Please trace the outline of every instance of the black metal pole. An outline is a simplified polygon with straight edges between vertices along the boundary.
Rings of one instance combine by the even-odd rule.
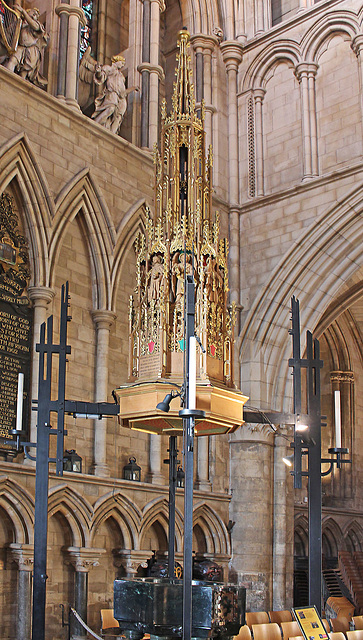
[[[301,361],[300,338],[300,325],[299,302],[294,296],[291,299],[292,327],[290,332],[292,336],[293,348],[293,358],[289,360],[289,366],[293,366],[293,395],[294,415],[301,414],[302,403],[301,394]],[[302,442],[301,435],[297,432],[295,424],[294,435],[294,489],[302,489]]]
[[[169,439],[169,524],[168,557],[168,574],[169,578],[175,578],[175,507],[176,485],[177,452],[176,442],[177,440],[176,436],[170,436]]]
[[[193,524],[193,474],[194,452],[194,432],[195,420],[194,416],[183,417],[185,482],[184,503],[184,538],[183,561],[183,640],[190,640],[192,636],[192,546]],[[189,410],[189,385],[190,337],[194,335],[195,307],[195,286],[193,276],[187,276],[185,283],[186,289],[186,356],[185,387],[186,409]]]
[[[35,499],[34,544],[33,600],[32,631],[32,640],[45,640],[45,616],[46,590],[47,532],[48,500],[49,468],[50,395],[51,391],[51,380],[52,354],[50,347],[52,343],[53,323],[52,315],[47,322],[47,349],[45,343],[45,323],[41,324],[39,351],[39,385],[38,406],[37,439],[36,474]],[[46,377],[44,379],[44,362],[46,349],[47,355]]]
[[[322,509],[321,482],[321,418],[320,395],[320,369],[323,363],[319,358],[319,341],[312,338],[312,334],[308,330],[307,335],[307,387],[308,413],[310,417],[310,430],[311,444],[308,449],[309,472],[308,479],[309,538],[309,605],[315,605],[320,614],[321,612],[322,583],[321,579],[322,563],[322,535],[321,531]]]

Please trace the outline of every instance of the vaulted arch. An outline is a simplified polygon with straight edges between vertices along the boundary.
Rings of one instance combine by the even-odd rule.
[[[344,543],[343,540],[343,534],[338,524],[332,517],[328,517],[327,519],[323,519],[322,526],[322,542],[323,552],[326,557],[338,557],[338,551],[343,548]]]
[[[253,362],[262,364],[265,371],[266,386],[263,392],[268,405],[289,410],[291,392],[291,376],[288,376],[288,359],[291,354],[291,345],[289,339],[291,297],[295,295],[300,301],[301,323],[301,335],[317,326],[321,317],[348,280],[359,270],[363,262],[361,247],[363,236],[362,214],[363,210],[363,188],[359,186],[314,220],[310,226],[297,238],[289,250],[281,259],[253,304],[241,333],[240,357],[242,365],[242,379],[249,378],[243,374],[243,368]]]
[[[344,529],[344,537],[346,549],[352,553],[356,551],[363,552],[363,530],[360,524],[357,523],[357,521],[353,520],[346,525]]]

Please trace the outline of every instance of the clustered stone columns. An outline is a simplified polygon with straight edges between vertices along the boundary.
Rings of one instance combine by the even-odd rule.
[[[18,567],[18,584],[17,603],[18,603],[16,636],[18,640],[29,640],[31,633],[31,613],[32,607],[31,603],[32,597],[32,575],[34,559],[34,549],[33,545],[22,544],[18,543],[11,543],[9,546],[9,553],[12,561],[17,563]]]
[[[161,472],[161,437],[158,435],[150,434],[149,439],[149,470],[146,481],[152,483],[152,484],[165,485],[165,481],[164,477]]]
[[[41,286],[30,286],[27,290],[28,297],[32,301],[34,313],[33,318],[33,339],[32,352],[31,391],[31,398],[34,399],[38,398],[38,385],[39,363],[39,355],[36,351],[36,344],[38,344],[40,339],[40,326],[47,320],[47,309],[49,304],[55,295],[55,291],[49,287]],[[36,442],[37,438],[37,412],[32,411],[31,419],[30,442]],[[26,463],[33,464],[28,458]]]
[[[242,60],[242,55],[243,47],[238,41],[224,41],[220,46],[227,73],[228,126],[228,147],[229,169],[229,233],[230,249],[229,253],[230,295],[231,302],[235,302],[239,306],[240,276],[239,241],[240,236],[239,227],[239,190],[238,143],[238,121],[237,98],[237,79],[238,67]]]
[[[107,551],[104,549],[84,548],[74,547],[67,547],[64,551],[66,557],[65,562],[73,566],[75,573],[74,598],[74,608],[86,624],[87,622],[88,585],[88,573],[94,566],[98,566],[100,556]],[[73,617],[72,640],[85,640],[87,637],[87,633],[81,624]]]
[[[92,312],[92,317],[95,324],[97,337],[95,372],[95,402],[103,402],[107,401],[108,389],[108,371],[109,343],[110,329],[116,317],[114,313],[108,310],[96,310]],[[109,476],[109,471],[106,459],[107,417],[100,420],[95,420],[94,437],[94,471],[95,475],[104,476]]]
[[[61,3],[54,9],[60,18],[59,49],[58,86],[58,97],[64,100],[70,106],[76,109],[80,109],[77,101],[78,83],[79,43],[80,25],[86,26],[86,19],[83,10],[80,5],[80,0],[69,0],[69,3]]]
[[[144,0],[143,27],[143,39],[142,52],[143,62],[138,66],[138,70],[142,75],[142,96],[141,100],[142,106],[141,146],[152,148],[158,141],[159,101],[159,80],[164,79],[164,73],[162,68],[159,63],[160,14],[166,9],[164,0]]]
[[[273,558],[273,459],[274,436],[267,425],[253,425],[245,424],[242,428],[230,436],[230,467],[231,489],[233,496],[230,508],[230,519],[235,522],[231,537],[232,548],[231,573],[237,576],[237,583],[247,583],[247,610],[269,610],[272,590]]]
[[[302,118],[303,126],[303,161],[304,165],[303,174],[303,181],[318,175],[317,125],[315,86],[315,79],[318,67],[317,63],[300,63],[295,70],[295,74],[300,84],[301,92]]]
[[[205,120],[206,142],[207,147],[213,143],[213,132],[212,119],[215,108],[212,104],[212,55],[215,47],[218,42],[217,37],[201,34],[197,34],[191,37],[191,41],[196,55],[197,83],[197,93],[196,98],[199,103],[203,98],[205,102]]]

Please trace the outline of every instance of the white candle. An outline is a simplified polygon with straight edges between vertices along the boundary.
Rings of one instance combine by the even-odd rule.
[[[335,420],[335,448],[341,448],[342,445],[341,440],[341,407],[340,390],[335,390],[334,393]]]
[[[16,430],[22,430],[23,405],[23,397],[24,377],[24,373],[19,372],[18,377],[17,405],[16,426]]]
[[[195,336],[191,336],[189,342],[189,386],[188,409],[196,409],[196,340]]]

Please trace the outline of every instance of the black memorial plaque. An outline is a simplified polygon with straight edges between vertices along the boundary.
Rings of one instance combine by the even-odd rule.
[[[26,290],[29,275],[28,264],[28,257],[25,238],[17,231],[17,218],[12,209],[12,199],[8,196],[2,195],[0,199],[0,348],[0,450],[7,453],[14,451],[16,437],[8,431],[17,428],[17,406],[19,373],[23,374],[23,392],[22,421],[20,426],[28,433],[29,411],[29,393],[32,323],[32,311]]]

